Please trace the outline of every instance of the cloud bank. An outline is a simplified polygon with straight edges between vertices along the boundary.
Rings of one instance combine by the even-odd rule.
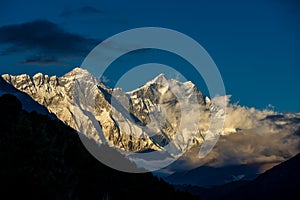
[[[194,168],[201,165],[205,165],[217,167],[230,165],[249,164],[256,164],[279,163],[290,158],[300,152],[300,114],[296,114],[288,113],[284,114],[269,110],[259,110],[242,106],[235,104],[229,104],[226,111],[224,130],[215,147],[205,158],[199,160],[198,156],[199,148],[197,147],[192,149],[175,165],[170,167],[174,169],[181,165],[186,169],[190,168]],[[209,126],[209,122],[206,120],[202,120],[200,127],[205,130]],[[209,115],[204,113],[202,118],[207,119]]]

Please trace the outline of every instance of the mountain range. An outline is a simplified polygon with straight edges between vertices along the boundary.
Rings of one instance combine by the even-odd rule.
[[[235,105],[228,105],[224,127],[220,133],[221,137],[216,146],[206,158],[198,162],[193,151],[202,144],[210,126],[212,116],[211,112],[215,107],[213,99],[204,96],[191,81],[182,83],[176,80],[168,80],[161,74],[141,87],[129,92],[125,92],[120,88],[111,89],[91,75],[88,71],[81,68],[76,68],[61,77],[44,75],[39,73],[31,77],[25,74],[16,76],[5,74],[0,77],[0,94],[10,93],[15,95],[21,100],[24,109],[30,112],[34,110],[41,114],[46,114],[53,118],[57,118],[75,130],[84,134],[89,138],[98,143],[116,147],[121,150],[140,153],[167,150],[169,156],[177,158],[182,155],[182,159],[174,163],[175,167],[166,169],[167,173],[182,164],[179,171],[165,179],[174,184],[190,184],[198,186],[211,186],[220,185],[233,181],[253,179],[270,167],[261,170],[262,164],[279,163],[290,158],[298,152],[300,121],[300,114],[292,113],[283,114],[268,110],[260,111],[253,109],[248,109]],[[289,150],[268,148],[270,137],[276,142],[284,144],[283,148],[289,148]],[[263,142],[264,148],[258,147],[259,151],[255,152],[249,144],[257,145]],[[234,160],[230,156],[242,157]],[[167,148],[168,144],[173,144],[172,148]],[[200,165],[205,165],[196,169],[190,170]],[[187,126],[179,127],[182,122]],[[262,135],[263,139],[254,139]],[[228,173],[232,167],[234,173]],[[214,181],[206,181],[214,177]],[[197,114],[198,109],[202,115]],[[180,100],[180,95],[185,98]],[[230,148],[227,144],[233,144]],[[241,144],[247,144],[246,148]],[[228,151],[232,147],[234,151]],[[216,177],[212,174],[220,174]],[[100,129],[102,134],[98,134]],[[185,112],[181,112],[183,108]]]
[[[117,147],[123,150],[128,150],[136,152],[150,150],[160,150],[171,140],[175,140],[174,144],[178,150],[182,152],[194,144],[201,142],[202,138],[199,134],[194,140],[186,142],[182,142],[180,137],[175,134],[178,129],[180,121],[180,110],[183,105],[179,106],[178,99],[172,91],[176,90],[186,97],[185,101],[187,105],[194,104],[200,104],[202,111],[206,109],[202,94],[192,82],[181,83],[175,80],[168,80],[161,74],[153,80],[147,83],[142,87],[127,93],[118,88],[113,90],[107,87],[102,83],[96,80],[90,73],[83,69],[79,68],[75,69],[61,77],[52,76],[52,77],[39,73],[31,77],[25,74],[17,76],[13,76],[6,74],[1,76],[5,81],[19,90],[27,94],[34,100],[46,108],[59,119],[76,130],[82,132],[89,137],[100,143],[107,139],[108,143]],[[105,137],[104,140],[98,133],[97,128],[92,125],[93,117],[98,121]],[[152,131],[156,134],[149,136],[149,129],[142,127],[151,122]],[[93,116],[88,116],[84,111],[91,111]],[[89,127],[89,129],[82,130],[82,127]],[[164,113],[158,116],[163,109]],[[191,140],[185,136],[185,140]],[[163,125],[161,121],[165,122]]]

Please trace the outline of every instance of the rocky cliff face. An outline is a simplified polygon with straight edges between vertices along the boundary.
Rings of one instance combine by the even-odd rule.
[[[202,139],[195,130],[206,129],[200,127],[198,122],[203,119],[196,115],[194,120],[188,119],[191,123],[182,128],[181,124],[186,124],[185,118],[197,112],[194,105],[198,105],[198,109],[204,112],[206,108],[201,92],[197,90],[194,84],[190,82],[181,83],[175,80],[168,80],[162,75],[160,75],[140,88],[128,93],[124,93],[121,88],[112,90],[96,80],[89,72],[80,68],[75,69],[61,77],[43,75],[39,73],[31,77],[27,75],[12,76],[7,74],[1,76],[5,81],[19,90],[24,92],[31,96],[35,101],[44,106],[52,113],[56,115],[59,119],[76,130],[101,143],[107,142],[123,150],[137,152],[152,149],[157,150],[162,149],[172,141],[177,149],[182,152],[189,148],[194,144],[201,142]],[[209,119],[206,115],[204,118]],[[184,112],[186,116],[182,116]]]

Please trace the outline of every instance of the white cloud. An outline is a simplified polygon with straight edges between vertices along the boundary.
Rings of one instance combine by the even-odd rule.
[[[190,152],[183,158],[181,160],[180,164],[185,167],[189,167],[193,168],[204,164],[212,166],[220,166],[236,164],[279,163],[291,157],[300,152],[300,138],[299,133],[295,134],[300,131],[300,114],[281,114],[268,109],[260,110],[253,108],[244,107],[236,104],[229,104],[226,110],[226,116],[224,126],[225,133],[220,137],[215,147],[205,158],[201,159],[198,158],[199,147],[190,150]],[[205,131],[209,127],[208,112],[202,114],[200,128]],[[175,168],[179,166],[172,166]]]

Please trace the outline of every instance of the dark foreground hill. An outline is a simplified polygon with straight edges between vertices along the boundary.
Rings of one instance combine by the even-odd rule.
[[[299,192],[300,184],[300,154],[298,154],[290,159],[276,166],[257,177],[256,179],[244,185],[240,188],[232,192],[228,195],[226,195],[223,199],[237,200],[242,199],[246,200],[259,199],[265,199],[280,200],[285,199],[292,200],[296,200],[300,199],[300,190]]]
[[[270,169],[264,173],[260,175],[255,179],[251,181],[237,181],[211,188],[202,188],[198,186],[184,185],[176,185],[177,188],[183,191],[187,191],[201,197],[202,199],[207,200],[263,200],[267,199],[276,200],[300,200],[300,154],[297,155],[286,161]]]
[[[14,96],[6,94],[0,97],[0,194],[0,198],[4,197],[8,199],[20,198],[25,199],[132,199],[194,199],[194,197],[187,193],[176,191],[174,187],[155,177],[151,173],[137,174],[131,174],[117,171],[102,164],[89,154],[81,142],[77,134],[70,128],[57,120],[53,120],[45,115],[41,115],[36,112],[29,113],[23,110],[21,102]]]

